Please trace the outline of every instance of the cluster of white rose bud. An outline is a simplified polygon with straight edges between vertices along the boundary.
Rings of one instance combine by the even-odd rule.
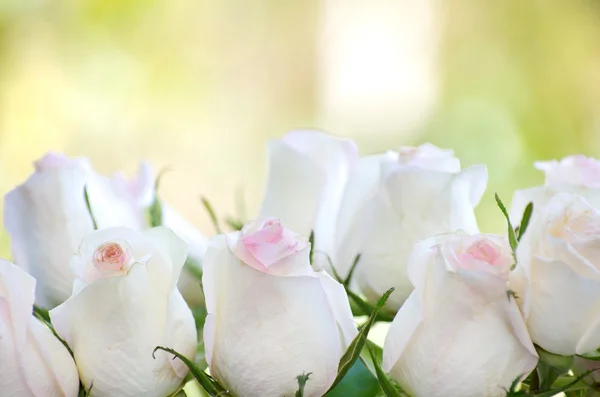
[[[600,162],[580,155],[535,165],[546,173],[546,185],[515,192],[509,220],[518,225],[523,213],[531,215],[515,232],[509,224],[508,236],[480,234],[474,212],[488,185],[485,165],[462,168],[454,153],[429,144],[361,158],[354,142],[313,131],[298,131],[269,143],[269,174],[264,201],[255,220],[230,233],[216,235],[209,241],[156,196],[154,171],[145,163],[134,180],[97,175],[87,160],[50,153],[35,163],[35,174],[4,197],[4,224],[11,238],[12,263],[0,259],[0,396],[71,397],[82,395],[105,397],[166,397],[182,388],[191,362],[205,360],[218,394],[242,397],[323,396],[338,382],[345,358],[352,356],[360,336],[348,295],[372,308],[390,287],[395,289],[381,312],[393,319],[382,350],[382,374],[375,370],[385,396],[458,397],[534,396],[549,390],[562,374],[569,383],[556,391],[587,390],[586,396],[595,396],[594,376],[576,377],[595,365],[600,345]],[[199,330],[190,307],[204,307],[207,313]],[[203,338],[203,354],[198,354],[198,334]],[[160,226],[149,216],[157,207]],[[159,345],[173,351],[155,350]]]

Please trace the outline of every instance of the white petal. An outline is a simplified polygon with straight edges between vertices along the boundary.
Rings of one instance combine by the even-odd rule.
[[[269,176],[264,199],[258,218],[272,217],[280,219],[286,227],[303,235],[309,235],[314,227],[314,223],[318,210],[321,190],[326,180],[326,176],[318,165],[311,161],[307,155],[298,152],[281,141],[271,141],[268,146],[269,154]]]
[[[70,258],[76,252],[82,237],[93,230],[92,223],[83,196],[83,191],[87,170],[79,168],[64,169],[33,174],[27,182],[9,193],[5,197],[4,224],[11,237],[11,250],[15,263],[29,272],[37,279],[36,303],[44,307],[53,307],[66,299],[70,294],[74,277],[69,265]]]
[[[535,281],[532,285],[530,295],[531,304],[527,324],[532,340],[546,350],[556,354],[565,355],[571,355],[585,352],[578,352],[577,346],[581,341],[583,348],[592,345],[600,346],[600,333],[591,331],[596,327],[595,321],[600,315],[597,304],[600,300],[600,282],[581,277],[566,265],[562,263],[536,257],[532,259],[532,272]]]
[[[17,352],[24,347],[26,341],[27,330],[32,311],[32,306],[34,302],[35,279],[13,264],[0,258],[0,300],[4,300],[9,317],[3,320],[10,324],[12,335]]]
[[[144,231],[144,235],[149,239],[154,249],[159,250],[170,263],[172,265],[170,278],[171,282],[169,289],[173,289],[179,278],[183,266],[186,260],[188,251],[188,245],[171,230],[165,227],[156,227],[151,229]]]
[[[334,317],[340,331],[341,346],[343,351],[346,350],[358,333],[357,329],[349,303],[348,298],[343,286],[326,273],[324,271],[317,273],[325,292]]]
[[[21,352],[22,366],[26,381],[36,397],[74,397],[78,395],[79,387],[79,376],[73,359],[68,351],[46,326],[30,316],[28,339],[25,349]]]
[[[269,145],[269,178],[265,197],[260,213],[261,217],[278,217],[286,227],[308,237],[311,230],[315,230],[315,243],[318,249],[331,254],[334,248],[335,228],[339,207],[344,189],[351,167],[358,158],[356,145],[351,141],[334,137],[317,131],[293,131],[278,141],[272,141]]]
[[[338,215],[336,235],[336,248],[333,257],[334,265],[341,277],[346,277],[357,255],[362,252],[364,242],[371,224],[369,213],[370,209],[369,202],[374,197],[378,190],[381,178],[381,162],[390,161],[389,157],[385,155],[376,155],[361,158],[352,170],[346,186]]]
[[[414,291],[404,303],[396,315],[392,322],[385,341],[383,352],[383,369],[386,373],[390,372],[402,355],[422,321],[422,308],[417,295]]]

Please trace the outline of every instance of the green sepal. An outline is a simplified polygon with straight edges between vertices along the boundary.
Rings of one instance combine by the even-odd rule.
[[[299,375],[296,377],[298,384],[298,389],[296,393],[295,392],[295,397],[304,397],[304,389],[307,382],[312,372],[307,373]]]
[[[551,389],[554,383],[559,377],[568,373],[573,365],[574,357],[572,356],[563,356],[551,353],[536,345],[536,350],[539,356],[539,361],[536,369],[539,380],[539,386],[538,390],[531,390],[534,391],[547,391]]]

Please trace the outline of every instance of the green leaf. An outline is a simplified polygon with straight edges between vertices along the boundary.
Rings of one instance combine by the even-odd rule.
[[[152,353],[154,359],[156,350],[162,350],[172,354],[176,357],[173,358],[179,358],[189,369],[192,374],[205,391],[212,397],[231,395],[228,391],[219,384],[216,380],[206,373],[198,368],[193,362],[173,349],[157,346]]]
[[[362,353],[361,351],[360,359],[364,364],[371,372],[376,377],[376,371],[373,357],[371,357],[371,350],[375,357],[381,361],[383,354],[383,349],[379,346],[373,342],[371,340],[367,339],[364,347]]]
[[[526,207],[523,214],[521,221],[521,222],[518,228],[518,232],[517,241],[520,241],[522,237],[526,231],[530,221],[532,215],[533,209],[533,202],[530,202]]]
[[[244,224],[245,223],[241,220],[232,216],[226,216],[224,220],[225,224],[233,230],[235,231],[239,231],[243,228]]]
[[[304,395],[304,390],[306,383],[309,379],[309,378],[312,373],[313,372],[311,372],[297,376],[298,387],[298,391],[295,393],[295,397],[303,397]]]
[[[201,201],[210,218],[213,225],[217,233],[217,234],[221,234],[222,232],[218,219],[214,210],[211,204],[207,198],[203,196],[202,195],[201,200]]]
[[[368,320],[351,343],[347,350],[341,358],[338,367],[338,374],[330,389],[331,390],[338,384],[339,384],[357,360],[366,342],[368,334],[379,312],[385,304],[394,290],[394,288],[390,288],[387,292],[384,293],[377,303]]]
[[[356,267],[361,257],[361,256],[360,252],[355,258],[353,262],[346,278],[343,283],[345,286],[349,287],[349,285]]]
[[[381,395],[381,389],[377,379],[365,365],[361,360],[357,360],[345,377],[337,386],[326,394],[326,397],[375,397]]]
[[[498,206],[504,215],[507,221],[508,225],[508,237],[510,245],[514,256],[518,241],[516,237],[515,232],[511,224],[509,216],[507,210],[497,193],[495,195],[495,199]]]
[[[152,203],[149,208],[149,222],[151,227],[155,227],[162,226],[163,222],[162,204],[158,193],[160,182],[164,174],[171,170],[168,168],[163,168],[158,174],[155,180],[154,189],[154,199]]]
[[[383,371],[378,357],[376,357],[376,354],[371,346],[367,344],[367,348],[375,369],[378,380],[381,387],[386,397],[406,397],[402,390],[398,388],[394,385]]]
[[[309,238],[310,247],[309,260],[311,265],[313,265],[314,261],[314,230],[311,230],[311,232]],[[333,265],[330,259],[329,258],[330,266],[333,270]]]
[[[86,184],[84,187],[84,196],[86,204],[87,209],[91,218],[94,230],[97,230],[98,228],[97,222],[92,210],[89,198],[88,190]]]

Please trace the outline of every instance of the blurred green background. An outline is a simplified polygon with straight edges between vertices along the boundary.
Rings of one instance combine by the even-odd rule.
[[[247,217],[256,213],[266,176],[266,141],[295,128],[313,127],[356,139],[365,154],[428,141],[455,150],[464,164],[487,163],[490,175],[489,191],[477,211],[483,231],[503,232],[505,223],[494,205],[493,191],[509,202],[514,189],[542,183],[542,175],[532,168],[533,160],[557,158],[577,152],[599,156],[600,40],[600,2],[589,0],[506,0],[497,2],[470,0],[423,0],[419,1],[349,0],[302,1],[258,0],[250,2],[227,0],[0,0],[0,193],[6,193],[32,173],[32,162],[49,149],[91,158],[96,170],[108,174],[121,169],[133,174],[140,159],[148,159],[158,168],[169,166],[175,171],[167,174],[161,184],[162,196],[209,235],[213,231],[197,197],[208,196],[219,214],[236,213],[236,195],[243,194]],[[1,232],[1,256],[8,256],[6,233]]]

